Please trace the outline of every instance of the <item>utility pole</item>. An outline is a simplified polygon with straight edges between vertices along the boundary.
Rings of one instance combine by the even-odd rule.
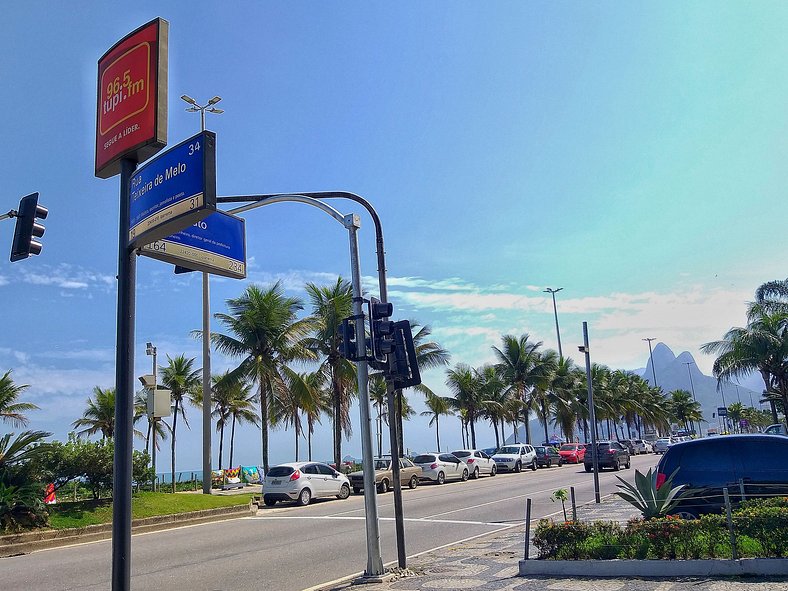
[[[655,387],[658,386],[655,370],[655,367],[653,359],[653,354],[651,342],[657,339],[655,338],[644,338],[643,341],[647,341],[649,348],[650,360],[652,368],[652,373]]]
[[[210,298],[209,273],[203,271],[202,276],[202,401],[203,436],[203,494],[211,494],[211,382],[210,319]],[[205,131],[205,111],[217,114],[225,112],[212,106],[222,100],[218,95],[211,98],[206,105],[201,106],[191,97],[184,94],[180,98],[191,105],[186,111],[200,113],[201,131]]]
[[[598,472],[599,468],[596,429],[595,411],[594,409],[591,367],[587,322],[583,321],[584,345],[577,348],[585,354],[588,399],[589,417],[591,424],[592,463],[593,467],[594,481],[595,501],[598,505],[601,501]]]
[[[559,355],[562,360],[563,358],[561,343],[559,326],[557,312],[555,294],[564,289],[562,288],[558,288],[554,289],[550,288],[543,290],[546,293],[550,293],[552,296],[556,329]]]
[[[152,391],[149,395],[153,396],[155,401],[157,386],[157,349],[150,341],[146,345],[146,355],[152,356],[152,363],[153,387]],[[157,445],[156,436],[157,418],[154,411],[152,418],[152,448],[151,452],[152,460],[152,465],[154,472],[153,491],[156,491],[157,478],[156,473],[156,463]]]

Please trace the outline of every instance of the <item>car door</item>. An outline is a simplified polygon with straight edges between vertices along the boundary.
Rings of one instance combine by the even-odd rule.
[[[491,473],[492,463],[491,459],[485,452],[481,451],[476,451],[474,455],[480,467],[480,473],[484,473],[487,474]]]
[[[323,488],[324,494],[329,495],[335,495],[339,493],[342,482],[337,472],[327,465],[321,464],[317,465],[319,473],[322,478]]]
[[[737,443],[734,451],[737,480],[741,479],[744,486],[746,497],[767,497],[788,495],[788,438],[778,437],[758,437],[754,436]],[[735,489],[730,490],[731,495],[740,496],[738,484]]]
[[[317,464],[308,464],[303,467],[302,472],[304,478],[305,478],[310,489],[313,497],[323,496],[325,489],[325,480],[324,476],[320,474]]]
[[[451,478],[456,479],[461,471],[459,468],[460,460],[454,456],[450,454],[441,454],[438,459],[445,464],[445,473],[447,478]]]

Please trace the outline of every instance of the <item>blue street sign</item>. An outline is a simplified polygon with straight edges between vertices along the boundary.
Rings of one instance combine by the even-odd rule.
[[[130,217],[129,246],[138,247],[168,236],[197,222],[216,210],[215,133],[204,131],[160,155],[136,171],[130,181]]]
[[[193,270],[234,278],[246,278],[245,220],[218,210],[207,217],[180,231],[165,238],[142,247],[141,254]]]
[[[728,412],[726,407],[718,407],[717,411],[718,416],[723,417],[727,417]]]

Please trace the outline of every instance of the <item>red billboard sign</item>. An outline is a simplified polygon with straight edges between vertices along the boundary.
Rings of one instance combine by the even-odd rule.
[[[140,162],[147,159],[166,146],[167,110],[168,22],[158,17],[134,31],[122,39],[100,58],[98,65],[98,88],[95,175],[105,179],[120,173],[120,159],[130,158]]]

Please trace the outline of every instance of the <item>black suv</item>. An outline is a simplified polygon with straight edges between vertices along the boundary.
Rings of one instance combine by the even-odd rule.
[[[746,498],[753,498],[788,495],[788,438],[781,436],[752,434],[748,435],[731,435],[693,440],[672,445],[663,456],[657,466],[657,484],[660,485],[678,468],[671,486],[685,485],[692,490],[687,499],[681,501],[672,513],[685,517],[696,517],[705,513],[720,513],[724,507],[723,488],[728,488],[731,501],[736,504],[741,500],[740,481],[744,488]]]
[[[597,441],[597,465],[600,470],[608,466],[617,472],[621,467],[630,468],[630,454],[627,448],[617,441]],[[586,444],[586,450],[584,458],[584,467],[586,472],[591,472],[593,459],[592,452],[592,443]]]

